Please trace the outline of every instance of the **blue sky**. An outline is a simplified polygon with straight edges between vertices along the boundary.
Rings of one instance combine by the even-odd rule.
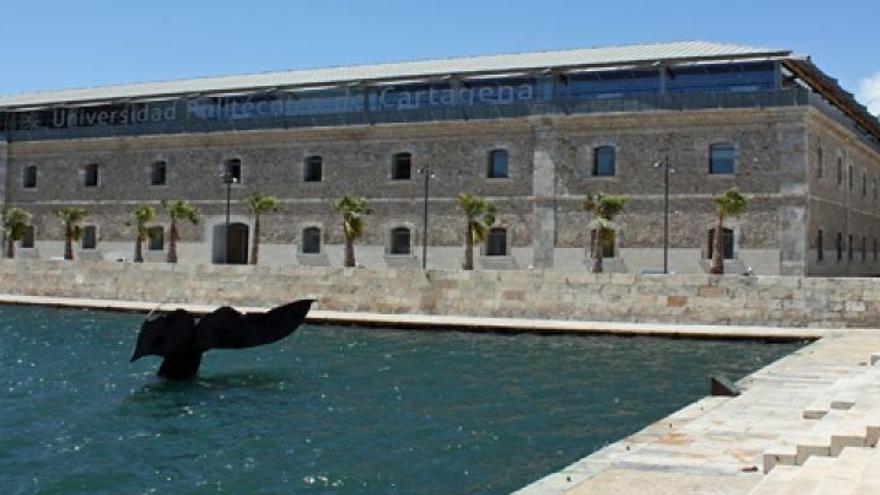
[[[398,0],[215,1],[88,1],[0,0],[0,32],[5,45],[0,52],[0,94],[37,90],[347,64],[642,42],[700,39],[788,49],[812,55],[818,65],[867,103],[876,97],[874,112],[880,112],[880,3],[876,0],[841,0],[832,4],[806,1],[742,0],[720,2],[711,0],[655,1],[620,0],[586,1],[451,0],[418,2]]]

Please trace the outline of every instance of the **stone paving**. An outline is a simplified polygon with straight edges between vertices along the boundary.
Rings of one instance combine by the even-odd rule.
[[[855,411],[862,397],[880,397],[880,368],[872,366],[872,351],[880,350],[880,331],[874,330],[828,332],[825,337],[745,378],[738,383],[744,393],[736,398],[709,397],[692,404],[646,428],[518,491],[516,495],[645,494],[733,494],[766,493],[811,493],[796,488],[804,484],[800,478],[775,473],[774,463],[806,464],[816,457],[839,455],[847,444],[872,448],[880,431],[880,422],[872,419],[880,410],[880,401],[863,401],[863,415]],[[842,418],[838,409],[853,405],[844,398],[856,396],[855,407]],[[842,470],[827,475],[841,476],[848,462],[844,458],[835,464]],[[764,480],[776,483],[767,491],[760,491]],[[816,409],[823,401],[827,406],[821,419]],[[779,458],[774,454],[791,451],[791,458]],[[775,466],[782,473],[799,467]],[[817,487],[823,476],[812,471]],[[785,480],[795,484],[788,488]]]

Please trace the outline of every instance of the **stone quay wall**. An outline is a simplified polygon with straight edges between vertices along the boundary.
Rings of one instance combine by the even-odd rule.
[[[765,276],[658,275],[567,273],[551,270],[481,271],[355,268],[146,264],[20,260],[1,260],[0,265],[0,292],[9,294],[142,301],[267,306],[305,297],[317,298],[316,309],[336,311],[570,320],[791,326],[796,327],[880,327],[880,281],[867,278],[816,278]]]

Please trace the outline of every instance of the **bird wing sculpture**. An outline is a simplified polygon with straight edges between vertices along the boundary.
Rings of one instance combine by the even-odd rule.
[[[148,318],[142,325],[131,362],[147,355],[156,355],[164,358],[157,375],[161,377],[174,380],[192,379],[197,374],[203,353],[211,349],[239,349],[273,343],[291,334],[304,320],[314,300],[305,299],[279,306],[265,313],[243,314],[230,307],[222,307],[198,320],[189,311],[179,310],[163,315]]]

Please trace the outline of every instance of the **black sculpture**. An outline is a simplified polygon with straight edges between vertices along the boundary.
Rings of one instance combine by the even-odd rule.
[[[147,355],[156,355],[164,358],[157,375],[170,380],[184,380],[194,378],[198,371],[203,353],[211,349],[239,349],[267,344],[280,340],[289,335],[303,322],[314,300],[307,299],[293,302],[273,309],[265,313],[243,314],[230,307],[222,307],[198,320],[192,313],[179,309],[164,315],[148,317],[142,325],[131,362]]]

